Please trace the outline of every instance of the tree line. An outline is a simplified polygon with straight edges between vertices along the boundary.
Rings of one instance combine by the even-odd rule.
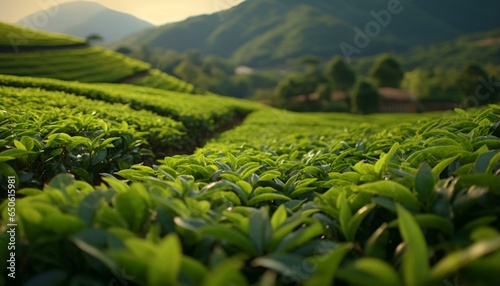
[[[395,55],[384,54],[377,57],[371,66],[364,71],[356,71],[339,55],[325,62],[319,58],[311,55],[302,56],[296,59],[289,60],[286,66],[267,70],[257,70],[247,74],[238,74],[234,72],[238,65],[226,59],[212,55],[205,56],[195,49],[181,53],[171,50],[144,48],[133,50],[121,46],[117,51],[151,63],[154,67],[195,85],[198,90],[205,90],[227,96],[260,100],[281,107],[297,111],[331,111],[365,113],[371,113],[379,111],[381,99],[379,89],[384,87],[402,89],[417,96],[420,101],[435,101],[461,103],[466,107],[499,102],[499,88],[493,76],[483,67],[475,63],[465,64],[461,70],[448,69],[436,67],[430,68],[421,67],[406,72]],[[345,100],[338,100],[335,95],[343,95]]]
[[[379,55],[369,70],[368,76],[359,76],[340,56],[336,56],[330,60],[322,70],[319,60],[307,55],[299,60],[305,67],[304,72],[292,74],[280,81],[275,93],[278,102],[292,110],[301,111],[336,111],[360,113],[365,114],[379,112],[382,97],[378,89],[383,88],[405,89],[401,92],[410,92],[423,101],[459,102],[465,107],[474,107],[500,102],[500,83],[496,83],[495,78],[479,65],[474,63],[465,64],[461,70],[444,72],[438,69],[416,69],[408,73],[404,71],[401,65],[394,56],[387,54]],[[335,94],[341,95],[340,99],[335,97]]]

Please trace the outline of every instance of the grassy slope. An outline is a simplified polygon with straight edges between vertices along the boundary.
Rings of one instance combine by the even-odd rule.
[[[15,53],[0,53],[0,74],[8,74],[22,76],[29,76],[53,78],[63,80],[87,82],[116,82],[133,75],[139,72],[148,70],[151,65],[124,56],[114,52],[97,47],[82,48]]]

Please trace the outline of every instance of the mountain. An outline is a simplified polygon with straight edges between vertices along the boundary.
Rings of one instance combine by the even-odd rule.
[[[105,42],[113,42],[140,31],[154,27],[154,25],[129,14],[124,13],[113,10],[94,2],[78,1],[58,5],[47,10],[38,12],[30,15],[18,21],[17,24],[31,28],[36,28],[45,31],[67,34],[84,38],[91,34],[98,34],[102,36]]]
[[[416,46],[423,46],[455,38],[466,33],[493,29],[498,26],[498,17],[493,12],[500,10],[500,3],[487,0],[479,0],[472,2],[466,0],[416,1],[378,0],[248,0],[228,11],[194,17],[181,22],[168,24],[130,36],[115,45],[160,47],[180,51],[195,48],[206,54],[213,54],[234,59],[237,63],[258,66],[278,64],[305,54],[313,54],[326,59],[336,54],[345,54],[353,57],[373,55],[383,52],[405,52]],[[363,41],[354,42],[356,36]]]

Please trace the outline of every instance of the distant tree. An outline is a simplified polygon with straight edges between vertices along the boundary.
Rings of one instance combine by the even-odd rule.
[[[199,74],[199,69],[190,62],[188,61],[182,61],[174,70],[174,74],[178,76],[182,79],[186,81],[194,84]]]
[[[104,38],[101,35],[97,34],[91,34],[86,37],[86,44],[90,45],[96,43],[100,43],[104,42]]]
[[[147,62],[151,62],[152,58],[152,52],[150,48],[145,44],[141,46],[140,51],[141,56],[142,60]]]
[[[380,95],[377,90],[369,81],[365,80],[359,80],[355,86],[354,90],[352,94],[353,103],[352,108],[353,106],[353,112],[356,113],[366,114],[375,113],[380,111]]]
[[[121,47],[118,47],[115,51],[122,54],[127,55],[128,55],[132,53],[132,49],[128,48],[130,47],[123,46],[119,46]]]
[[[304,66],[306,70],[306,72],[310,73],[316,70],[320,63],[320,59],[316,56],[312,55],[304,55],[295,60],[299,65]]]
[[[354,72],[345,62],[340,56],[335,56],[328,64],[326,70],[326,75],[333,84],[333,87],[337,90],[345,91],[349,91],[354,85],[356,81],[356,76]]]
[[[375,82],[378,87],[386,87],[399,88],[402,80],[404,76],[404,72],[401,67],[397,60],[389,55],[383,55],[377,58],[370,71],[370,76]]]
[[[276,89],[276,93],[277,97],[278,97],[285,101],[285,102],[294,97],[298,95],[299,95],[299,84],[297,81],[296,77],[292,77],[291,76],[284,78],[279,84]]]
[[[169,74],[173,74],[174,72],[175,67],[177,67],[182,61],[182,55],[176,51],[172,50],[164,50],[162,49],[154,59],[158,68],[165,72]]]
[[[310,101],[310,95],[311,95],[316,92],[317,88],[322,84],[325,83],[325,79],[319,72],[311,71],[301,75],[300,75],[298,80],[297,80],[299,84],[299,90],[300,94],[305,96],[307,101]]]
[[[192,64],[196,66],[200,66],[203,64],[203,60],[202,55],[200,51],[196,49],[188,49],[184,54],[184,59],[188,61]]]
[[[500,94],[500,90],[492,76],[488,75],[486,71],[480,66],[474,63],[470,63],[464,67],[457,79],[456,84],[459,88],[465,107],[472,107],[486,105],[492,103],[498,103],[500,100],[499,96]]]
[[[319,85],[318,85],[315,92],[319,95],[319,99],[323,101],[330,102],[331,100],[332,88],[331,84],[327,83],[323,83]]]
[[[231,65],[224,59],[220,57],[214,55],[210,55],[205,57],[204,57],[202,61],[202,69],[204,73],[214,76],[218,75],[223,76],[230,75],[234,74],[235,67]]]

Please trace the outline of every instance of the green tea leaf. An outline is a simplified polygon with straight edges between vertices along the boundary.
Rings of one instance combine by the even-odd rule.
[[[427,164],[423,164],[420,168],[415,178],[415,189],[420,203],[428,208],[430,206],[436,195],[434,188],[435,182],[431,167]]]
[[[382,154],[379,159],[376,163],[374,167],[374,171],[378,174],[379,177],[381,177],[386,173],[388,165],[389,165],[390,161],[394,155],[398,150],[400,146],[399,143],[395,143],[387,154]]]
[[[403,254],[402,269],[405,285],[427,285],[428,282],[430,269],[428,255],[428,247],[423,234],[417,222],[405,208],[398,204],[397,208],[399,223],[399,229],[402,237],[406,245],[405,253]]]
[[[211,270],[209,275],[206,276],[206,280],[204,280],[203,286],[224,285],[234,285],[243,286],[248,285],[248,283],[244,276],[240,273],[240,269],[244,264],[242,256],[237,256],[225,260],[219,264],[216,268]]]
[[[376,207],[376,203],[371,203],[367,205],[366,205],[357,211],[352,217],[349,221],[347,228],[347,230],[346,237],[348,241],[354,241],[356,236],[356,234],[361,224],[364,219],[370,212],[372,210]]]
[[[281,172],[274,170],[270,170],[265,172],[260,175],[260,181],[270,180],[278,177],[281,176]]]
[[[116,197],[115,206],[120,215],[128,224],[131,230],[135,232],[140,231],[144,226],[144,224],[148,217],[148,209],[147,204],[140,194],[136,190],[132,189],[130,191],[121,194]]]
[[[304,258],[296,254],[290,253],[273,253],[268,255],[256,258],[251,262],[252,266],[257,267],[262,267],[276,271],[284,276],[284,281],[294,280],[294,282],[300,282],[304,277],[300,277],[295,273],[300,266],[301,268],[303,261],[304,263]],[[307,275],[311,273],[306,273]]]
[[[492,173],[490,172],[486,172],[490,164],[490,161],[494,158],[496,154],[500,154],[496,151],[489,151],[491,152],[486,152],[479,155],[476,160],[475,165],[475,173]]]
[[[148,285],[156,286],[167,285],[177,285],[178,277],[181,268],[182,258],[182,245],[176,234],[170,234],[163,239],[158,246],[156,256],[150,260],[147,276],[148,274]]]
[[[485,171],[486,174],[491,174],[493,171],[495,167],[500,160],[500,152],[497,152],[497,154],[491,158],[491,159]]]
[[[204,234],[211,237],[216,238],[214,239],[225,241],[238,247],[242,250],[248,251],[253,254],[256,254],[256,251],[250,239],[240,232],[227,226],[223,225],[212,225],[210,226],[205,226],[200,228],[200,231]]]
[[[254,213],[250,218],[249,231],[250,237],[253,243],[254,247],[259,255],[263,255],[266,245],[269,241],[272,235],[272,229],[266,209],[262,207],[262,209]]]
[[[209,275],[209,272],[203,264],[197,260],[188,256],[182,256],[181,267],[181,275],[193,285],[201,285],[201,284],[205,277]]]
[[[288,197],[284,195],[272,193],[264,193],[266,194],[259,195],[253,198],[249,201],[248,200],[248,205],[255,205],[262,202],[267,201],[272,201],[279,200],[288,201],[292,200]]]
[[[322,225],[316,221],[314,223],[307,227],[298,230],[286,235],[276,248],[275,252],[285,252],[290,251],[308,242],[312,239],[322,234],[324,230]]]
[[[440,216],[432,214],[418,214],[413,217],[418,224],[423,228],[429,228],[441,231],[446,234],[451,236],[454,232],[454,225],[450,220]],[[399,224],[399,219],[396,219],[389,224],[389,227],[397,227]]]
[[[418,209],[419,205],[418,201],[416,197],[409,189],[402,185],[398,183],[391,181],[378,181],[371,183],[367,183],[357,187],[356,189],[360,192],[368,193],[376,195],[388,197],[394,199],[394,200],[414,209]]]
[[[353,245],[348,243],[349,244],[343,244],[335,248],[328,253],[318,258],[320,262],[318,265],[316,270],[310,278],[305,282],[304,286],[328,285],[332,285],[335,276],[342,261],[347,254],[353,247]]]
[[[351,221],[352,217],[352,213],[344,192],[339,195],[338,200],[339,210],[340,208],[339,217],[341,229],[345,237],[350,241],[348,238],[349,228],[349,222]]]
[[[489,174],[473,174],[469,175],[461,176],[458,181],[456,188],[461,189],[468,188],[472,186],[476,186],[485,187],[489,189],[489,191],[495,194],[500,195],[500,176],[497,176]]]
[[[484,216],[473,220],[464,225],[459,231],[460,233],[464,233],[466,234],[471,232],[475,229],[484,226],[486,226],[498,220],[498,216]]]
[[[337,276],[352,285],[364,285],[368,286],[375,285],[390,285],[395,286],[402,285],[397,273],[391,265],[381,260],[373,258],[361,258],[356,260],[353,264],[349,265],[338,270]]]
[[[458,159],[460,155],[456,155],[456,156],[449,158],[443,160],[439,163],[432,169],[432,173],[435,178],[439,178],[439,175],[453,162]]]
[[[432,269],[430,273],[430,277],[432,282],[436,283],[442,280],[451,275],[470,263],[481,257],[500,249],[500,237],[496,237],[491,239],[479,241],[475,243],[467,248],[449,254],[438,262]]]
[[[10,149],[0,153],[0,162],[3,162],[13,160],[16,158],[22,157],[22,156],[30,154],[32,154],[35,152],[18,149]]]
[[[78,238],[74,237],[75,238],[72,238],[73,243],[80,249],[86,253],[100,261],[110,269],[116,269],[116,265],[114,261],[100,250],[84,241]]]
[[[286,209],[284,205],[280,205],[277,210],[276,210],[272,216],[271,221],[271,225],[273,230],[275,230],[279,228],[285,221],[287,217],[287,214]]]

